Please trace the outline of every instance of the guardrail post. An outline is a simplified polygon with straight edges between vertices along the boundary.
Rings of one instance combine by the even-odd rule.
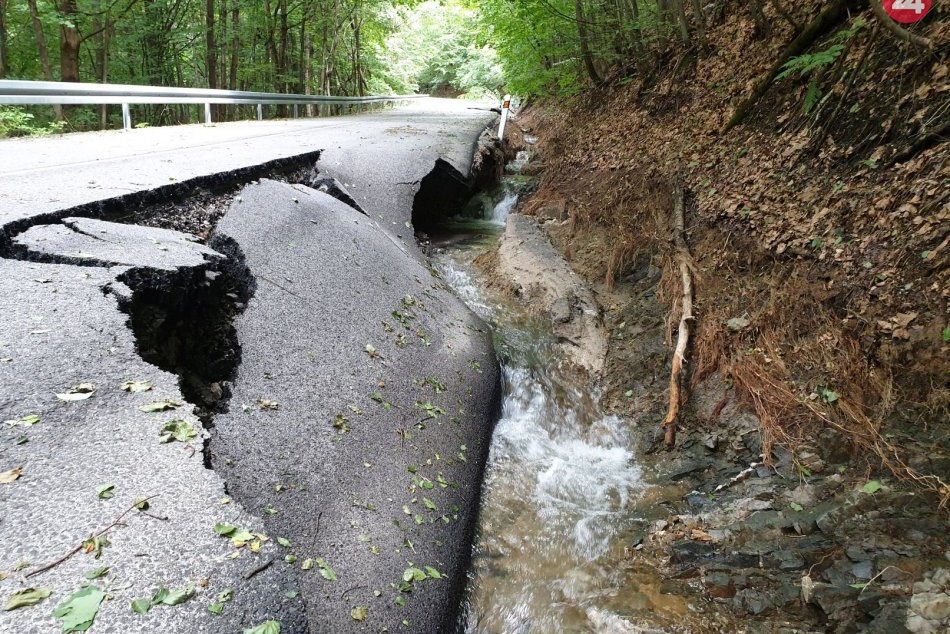
[[[502,107],[502,112],[498,135],[499,140],[503,143],[504,141],[504,133],[510,109],[511,99],[511,95],[505,95]]]
[[[294,104],[293,109],[293,115],[294,119],[297,119],[299,117],[298,110],[298,104]]]
[[[132,129],[130,110],[128,102],[121,104],[122,109],[123,127],[124,130],[128,131]]]
[[[206,126],[210,126],[212,124],[211,103],[205,103],[204,116],[204,122]]]
[[[260,121],[263,119],[263,108],[261,103],[257,104],[257,120]]]

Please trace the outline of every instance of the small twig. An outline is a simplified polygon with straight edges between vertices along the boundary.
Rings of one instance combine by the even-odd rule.
[[[82,550],[85,542],[99,537],[118,526],[123,526],[122,521],[127,514],[139,507],[143,503],[159,496],[156,494],[137,501],[119,515],[114,521],[104,528],[93,534],[86,540],[84,540],[72,550],[60,558],[48,564],[29,573],[25,574],[26,578],[33,577],[49,570],[65,562],[74,555]]]
[[[352,591],[360,589],[364,589],[368,587],[369,586],[363,585],[358,585],[360,586],[355,586],[348,589],[344,591],[341,595],[341,599],[345,599],[347,594]]]
[[[269,559],[268,561],[257,567],[251,570],[245,574],[245,580],[249,580],[258,574],[268,569],[274,563],[274,559]]]
[[[267,277],[258,273],[256,277],[260,278],[270,283],[278,288],[295,297],[302,300],[307,301],[307,300],[296,293]]]

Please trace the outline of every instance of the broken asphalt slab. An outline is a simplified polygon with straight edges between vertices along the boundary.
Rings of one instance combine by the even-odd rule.
[[[298,582],[306,599],[311,632],[397,631],[405,620],[417,632],[451,631],[460,609],[477,515],[481,477],[500,400],[499,379],[489,331],[436,276],[373,220],[328,195],[305,187],[265,181],[246,187],[218,227],[213,243],[237,244],[258,287],[245,312],[234,321],[244,356],[234,382],[230,411],[216,417],[211,444],[213,468],[227,480],[230,492],[249,509],[266,509],[266,531],[289,539],[288,551],[297,557]],[[330,582],[315,570],[301,570],[299,561],[324,559],[338,578]],[[366,607],[365,620],[357,625],[352,614]]]

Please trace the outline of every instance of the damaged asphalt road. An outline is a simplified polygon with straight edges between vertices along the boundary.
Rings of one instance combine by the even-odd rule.
[[[142,161],[168,161],[178,182],[226,181],[212,170],[223,165],[246,175],[257,164],[294,159],[275,137],[308,157],[323,149],[319,173],[334,177],[363,212],[313,188],[264,180],[248,185],[236,198],[206,247],[177,232],[90,220],[88,216],[157,199],[162,175],[144,175],[133,156],[112,162],[108,188],[77,188],[96,161],[45,167],[44,192],[5,178],[0,186],[0,312],[0,476],[0,523],[6,546],[0,560],[0,602],[27,588],[50,590],[40,604],[0,613],[0,631],[58,632],[62,623],[50,613],[86,584],[105,592],[90,631],[238,632],[273,618],[288,632],[401,631],[451,631],[458,616],[476,519],[480,481],[499,401],[497,368],[488,331],[430,270],[415,245],[411,220],[418,190],[439,159],[450,166],[451,182],[433,200],[449,202],[471,184],[473,146],[491,116],[434,102],[430,108],[337,119],[259,138],[222,140],[215,149],[158,147]],[[182,601],[163,601],[159,589],[178,591]],[[147,510],[135,505],[150,496]]]

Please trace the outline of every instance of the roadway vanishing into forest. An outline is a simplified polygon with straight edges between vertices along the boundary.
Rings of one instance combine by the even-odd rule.
[[[496,115],[458,102],[432,99],[373,115],[102,132],[0,142],[0,422],[0,525],[6,540],[0,570],[10,571],[0,601],[30,587],[52,593],[35,607],[0,613],[0,631],[58,632],[63,626],[50,612],[91,582],[78,606],[109,631],[237,632],[274,619],[288,632],[393,631],[444,631],[457,621],[476,520],[480,482],[499,401],[497,366],[488,330],[432,271],[414,241],[413,206],[447,207],[473,185],[475,143]],[[171,202],[185,205],[196,187],[228,210],[204,243],[177,231],[129,223],[134,211]],[[268,180],[268,173],[315,166],[308,184]]]

